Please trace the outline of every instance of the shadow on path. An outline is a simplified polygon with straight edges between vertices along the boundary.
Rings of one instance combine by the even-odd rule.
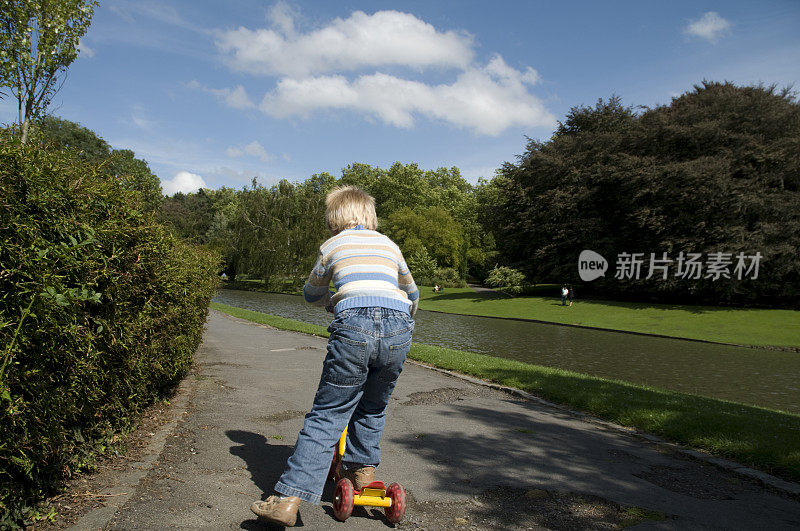
[[[273,491],[274,486],[283,472],[287,461],[294,451],[294,447],[287,445],[272,445],[264,435],[248,431],[238,430],[229,430],[225,433],[234,444],[230,448],[230,453],[243,459],[254,483],[262,492],[262,500],[266,499]],[[359,517],[382,521],[390,526],[383,514],[373,510],[368,510],[362,507],[356,507],[353,513],[353,517]],[[240,527],[244,529],[283,529],[283,527],[262,522],[255,518],[243,521]],[[326,482],[322,497],[323,502],[332,502],[333,496],[333,482]],[[302,505],[301,510],[298,514],[298,521],[295,527],[302,527]],[[333,511],[330,506],[325,506],[324,509],[334,520]]]
[[[546,420],[535,420],[524,411],[532,406],[523,401],[507,400],[520,409],[508,411],[465,403],[455,403],[452,410],[443,413],[445,418],[467,419],[467,429],[393,437],[392,442],[421,457],[436,469],[435,489],[472,496],[482,492],[481,500],[492,501],[470,511],[475,518],[494,521],[506,528],[524,528],[534,520],[544,526],[540,517],[521,510],[523,506],[534,503],[525,497],[525,492],[546,489],[551,492],[545,496],[550,500],[558,490],[565,500],[583,500],[580,505],[617,506],[613,503],[589,503],[589,499],[603,500],[590,494],[601,483],[600,491],[608,493],[609,498],[644,499],[643,492],[657,487],[631,474],[650,470],[648,464],[637,455],[637,444],[623,437],[610,439],[602,430],[587,429],[583,425],[571,423],[571,414],[553,411]],[[567,507],[554,512],[564,521],[546,521],[557,528],[592,528],[587,515],[571,514]]]
[[[227,430],[226,435],[235,444],[230,447],[230,453],[243,459],[254,483],[262,492],[262,500],[269,496],[283,471],[287,461],[293,451],[293,447],[288,445],[271,445],[265,436],[253,432],[240,430]],[[243,529],[285,529],[281,526],[266,524],[254,517],[242,522],[240,526]],[[297,526],[302,526],[302,519],[298,516]]]

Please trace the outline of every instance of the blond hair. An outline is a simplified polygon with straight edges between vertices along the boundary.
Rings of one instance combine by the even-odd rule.
[[[326,223],[329,230],[334,234],[357,225],[363,225],[365,229],[373,230],[377,229],[377,218],[375,210],[375,199],[357,186],[340,186],[333,189],[326,197]]]

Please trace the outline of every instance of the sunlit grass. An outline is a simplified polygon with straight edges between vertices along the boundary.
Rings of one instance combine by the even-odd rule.
[[[449,288],[440,293],[433,293],[432,287],[420,286],[420,308],[425,310],[492,317],[529,319],[542,321],[711,341],[744,345],[793,347],[800,348],[800,311],[772,309],[757,309],[589,300],[577,299],[572,307],[562,306],[558,286],[552,286],[553,296],[544,295],[511,297],[503,294],[479,294],[468,288]]]

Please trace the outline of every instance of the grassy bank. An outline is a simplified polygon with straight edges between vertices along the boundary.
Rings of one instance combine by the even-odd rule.
[[[553,296],[522,296],[512,298],[502,294],[476,293],[469,288],[449,288],[440,293],[433,293],[432,288],[420,286],[420,309],[492,317],[530,319],[558,323],[586,326],[744,345],[800,348],[800,311],[769,309],[732,308],[707,306],[676,305],[596,300],[577,300],[572,307],[562,307],[558,287],[552,290]]]
[[[499,358],[421,344],[414,344],[410,354],[411,358],[433,365],[524,390],[546,399],[578,409],[602,418],[743,463],[793,481],[800,481],[800,416],[747,405],[667,391]],[[210,307],[234,316],[283,329],[324,336],[328,335],[325,327],[233,307],[213,302]]]
[[[249,291],[273,293],[302,294],[302,285],[299,287],[290,280],[278,280],[273,282],[269,285],[263,281],[256,279],[245,279],[243,280],[227,280],[222,282],[221,288],[228,289]]]

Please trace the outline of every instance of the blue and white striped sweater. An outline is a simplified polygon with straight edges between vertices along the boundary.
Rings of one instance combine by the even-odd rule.
[[[322,306],[333,305],[335,312],[354,307],[385,307],[407,312],[413,316],[417,309],[419,293],[400,250],[389,238],[377,232],[358,228],[342,231],[321,245],[317,261],[304,288],[304,296],[307,302]],[[332,280],[337,292],[331,292],[328,288]]]

